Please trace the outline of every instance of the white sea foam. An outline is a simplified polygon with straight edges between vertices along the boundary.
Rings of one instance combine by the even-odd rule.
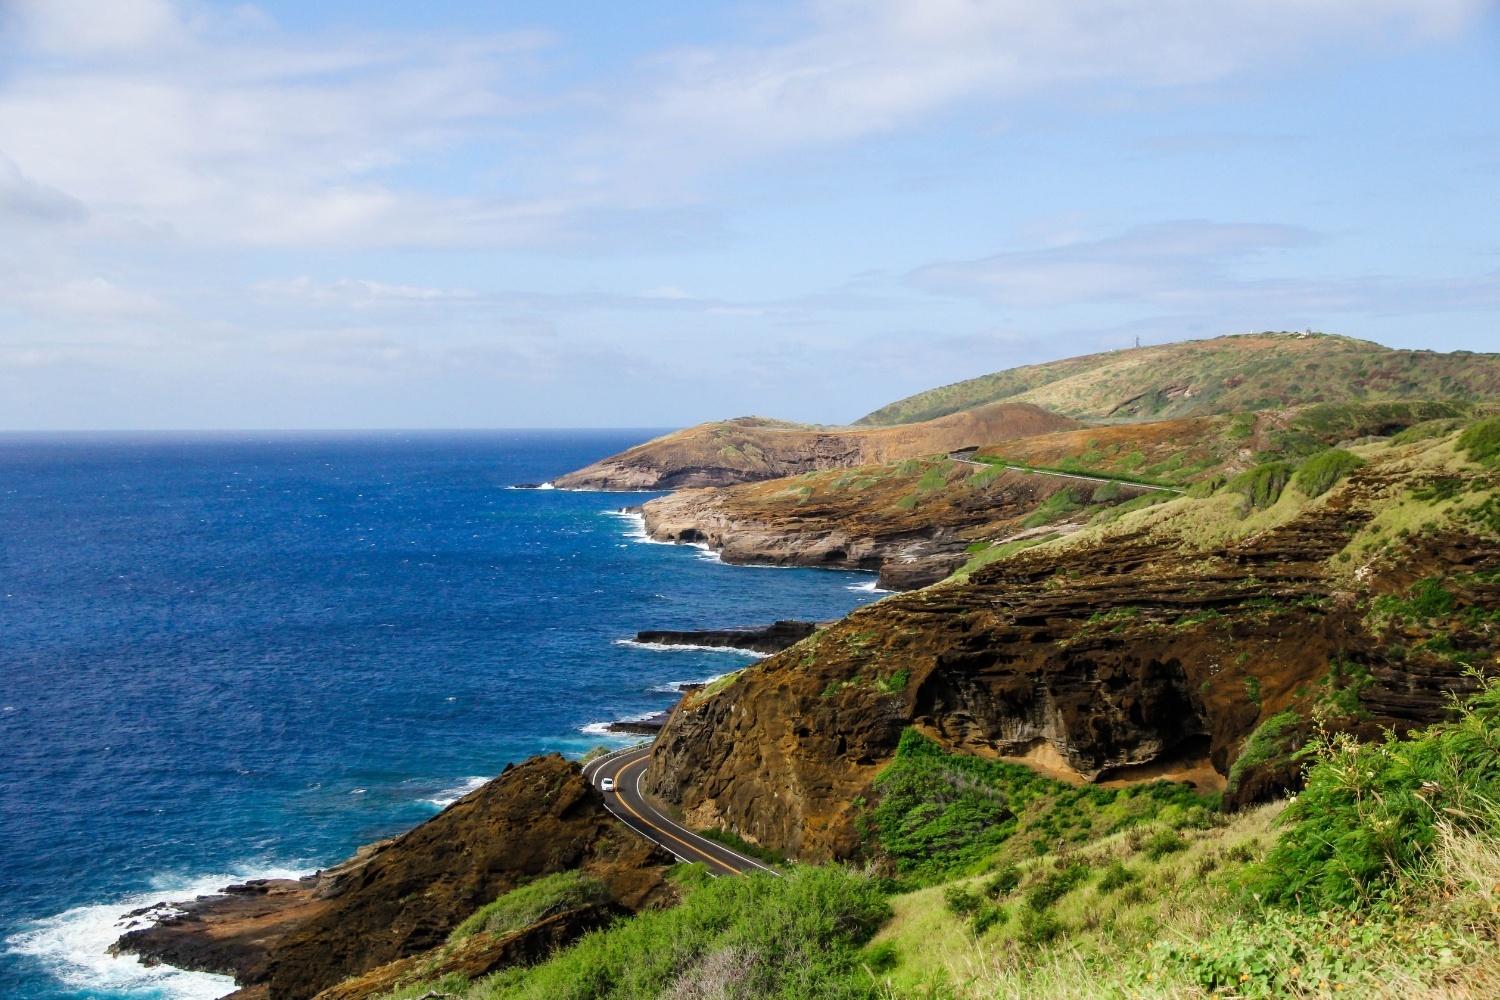
[[[645,527],[644,516],[637,512],[622,510],[611,510],[604,512],[609,516],[621,519],[626,522],[628,526],[624,533],[625,537],[633,541],[650,544],[661,544],[670,545],[675,543],[659,541],[650,537],[647,533]]]
[[[553,483],[549,481],[550,482],[545,482],[537,486],[536,489],[543,490],[552,490],[556,488]]]
[[[726,674],[720,674],[709,678],[667,682],[661,685],[654,686],[648,689],[651,693],[682,694],[686,686],[708,685],[726,676]]]
[[[614,645],[664,652],[681,651],[690,651],[738,654],[758,659],[769,655],[761,652],[725,646],[716,646],[687,644],[643,642],[627,639],[615,639]]]
[[[851,585],[846,588],[850,591],[868,593],[890,593],[891,591],[883,589],[878,586],[878,577],[860,584]]]
[[[124,932],[144,927],[172,911],[165,909],[132,918],[127,913],[162,902],[215,893],[226,885],[254,878],[298,878],[311,872],[286,869],[273,869],[222,874],[193,880],[163,879],[150,891],[112,903],[75,907],[55,916],[30,922],[26,928],[5,939],[6,952],[32,958],[64,985],[81,993],[160,1000],[214,1000],[236,989],[231,977],[195,972],[188,972],[162,965],[147,968],[133,955],[114,957],[107,950]]]
[[[490,779],[484,776],[471,776],[464,779],[461,784],[439,792],[434,797],[421,800],[442,810],[487,783]]]
[[[625,734],[612,732],[609,727],[618,723],[642,722],[653,719],[662,714],[662,709],[649,711],[608,722],[596,722],[580,727],[579,731],[589,735],[619,737],[638,738],[638,734]]]

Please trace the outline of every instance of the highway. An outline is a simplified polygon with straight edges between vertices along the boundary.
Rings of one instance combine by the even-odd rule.
[[[637,833],[666,849],[680,861],[706,864],[712,875],[739,874],[757,871],[780,875],[776,869],[703,837],[682,826],[650,804],[639,786],[648,764],[651,746],[647,743],[598,758],[583,767],[584,777],[597,788],[604,778],[614,778],[616,791],[603,793],[606,806],[615,816]]]

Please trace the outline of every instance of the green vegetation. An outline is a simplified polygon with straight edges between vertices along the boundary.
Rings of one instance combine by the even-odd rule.
[[[1292,478],[1296,467],[1286,462],[1269,462],[1255,467],[1231,479],[1226,486],[1231,490],[1245,495],[1247,512],[1251,509],[1268,509],[1279,500],[1283,491]]]
[[[1366,464],[1364,460],[1345,450],[1339,449],[1329,449],[1314,456],[1298,469],[1294,478],[1295,485],[1302,493],[1310,498],[1321,496],[1346,475]]]
[[[1468,454],[1469,460],[1484,464],[1500,464],[1500,417],[1493,417],[1469,427],[1458,439],[1457,447]]]
[[[1024,529],[1039,527],[1081,509],[1083,505],[1073,489],[1063,489],[1051,495],[1024,520],[1021,525]]]
[[[1500,834],[1500,681],[1474,676],[1480,690],[1463,704],[1456,722],[1434,725],[1403,742],[1391,735],[1382,743],[1361,743],[1342,733],[1313,741],[1302,755],[1315,762],[1308,773],[1307,786],[1287,811],[1288,827],[1252,880],[1263,900],[1313,912],[1334,907],[1400,906],[1405,896],[1437,875],[1427,863],[1444,826],[1466,833]]]
[[[558,913],[609,901],[613,896],[606,885],[577,871],[564,871],[545,876],[505,894],[473,913],[452,932],[451,940],[458,941],[482,932],[498,937],[523,928]]]
[[[1479,384],[1493,380],[1500,365],[1497,355],[1395,351],[1370,342],[1335,336],[1268,332],[1149,347],[1132,352],[1111,352],[1006,370],[919,393],[876,410],[856,423],[862,426],[883,426],[921,421],[998,401],[1028,402],[1081,420],[1142,420],[1293,406],[1323,400],[1321,421],[1347,438],[1391,431],[1356,427],[1352,433],[1340,424],[1342,406],[1403,405],[1415,412],[1402,426],[1437,417],[1463,415]],[[1164,386],[1174,383],[1193,386],[1194,393],[1167,395]],[[1451,407],[1447,412],[1429,412],[1432,407]]]
[[[773,865],[785,865],[788,861],[781,853],[746,840],[735,832],[719,828],[709,828],[696,831],[704,838],[714,841],[740,853]]]
[[[1200,826],[1209,825],[1216,801],[1196,795],[1190,787],[1165,781],[1110,791],[1093,786],[1076,787],[1048,778],[1023,765],[947,753],[915,730],[909,729],[902,735],[894,760],[876,777],[875,786],[881,797],[865,827],[879,855],[890,860],[902,885],[925,885],[959,873],[973,871],[1005,853],[1030,857],[1062,845],[1083,843],[1144,822]]]
[[[1446,436],[1464,425],[1465,420],[1457,418],[1443,418],[1445,419],[1427,420],[1409,427],[1392,436],[1390,442],[1391,446],[1400,446]]]
[[[1231,767],[1228,779],[1228,787],[1232,790],[1237,789],[1245,774],[1254,769],[1287,756],[1291,752],[1290,737],[1303,720],[1296,711],[1288,710],[1272,716],[1264,721],[1254,730]]]
[[[836,866],[796,866],[784,878],[762,873],[712,880],[702,869],[682,872],[683,901],[672,909],[646,911],[594,933],[536,966],[509,968],[469,988],[463,995],[471,1000],[628,1000],[670,997],[828,998],[871,998],[871,978],[862,970],[860,948],[891,913],[886,898],[873,877]],[[431,984],[422,984],[408,995],[420,996]]]

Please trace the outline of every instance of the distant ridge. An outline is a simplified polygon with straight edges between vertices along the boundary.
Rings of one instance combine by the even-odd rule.
[[[1328,334],[1268,332],[1121,350],[1005,370],[915,394],[881,408],[855,422],[855,426],[889,426],[926,421],[999,401],[1030,403],[1076,419],[1122,421],[1157,419],[1282,407],[1311,403],[1411,399],[1475,401],[1500,398],[1500,354],[1396,350],[1368,341]]]

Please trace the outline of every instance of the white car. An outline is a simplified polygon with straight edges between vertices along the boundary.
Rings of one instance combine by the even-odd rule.
[[[613,778],[605,777],[600,782],[600,790],[607,793],[615,791],[615,782]]]

